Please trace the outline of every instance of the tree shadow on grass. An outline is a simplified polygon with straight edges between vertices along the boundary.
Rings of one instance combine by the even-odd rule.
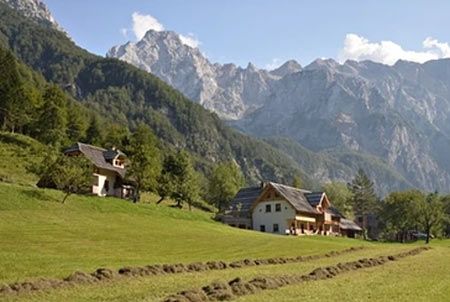
[[[27,197],[44,201],[48,201],[52,202],[61,203],[61,200],[55,197],[50,195],[44,191],[42,191],[34,189],[26,189],[22,191],[23,195],[27,196]]]

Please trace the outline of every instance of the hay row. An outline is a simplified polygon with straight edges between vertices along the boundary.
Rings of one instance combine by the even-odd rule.
[[[232,300],[241,296],[257,293],[263,290],[273,289],[277,289],[284,286],[310,281],[322,280],[334,277],[342,273],[382,265],[388,262],[398,260],[410,256],[416,255],[429,249],[428,247],[421,247],[394,255],[386,256],[382,256],[375,258],[365,258],[355,261],[344,263],[340,263],[334,266],[320,267],[315,269],[308,274],[304,275],[279,276],[275,277],[258,277],[248,281],[244,281],[240,278],[236,278],[226,283],[216,282],[198,289],[183,291],[165,298],[163,302],[195,302],[218,301],[225,301]]]
[[[253,259],[246,259],[227,263],[223,261],[198,262],[187,264],[164,264],[150,265],[138,267],[123,267],[116,271],[106,268],[100,268],[91,273],[80,272],[78,271],[73,273],[67,277],[62,279],[58,279],[40,278],[32,281],[18,282],[2,285],[0,283],[0,295],[49,290],[74,286],[78,285],[98,283],[128,277],[133,277],[154,276],[172,274],[195,272],[200,272],[213,270],[236,269],[245,267],[294,263],[304,262],[314,260],[330,257],[335,257],[343,254],[361,250],[365,247],[362,246],[349,248],[341,251],[332,251],[326,254],[294,257],[281,257],[251,260]]]

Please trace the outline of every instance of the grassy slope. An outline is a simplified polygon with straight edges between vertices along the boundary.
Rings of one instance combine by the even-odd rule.
[[[34,185],[38,180],[37,176],[27,172],[27,166],[32,164],[41,160],[40,154],[44,146],[38,142],[26,136],[15,134],[0,132],[0,181],[20,184],[29,185]]]
[[[90,271],[103,266],[115,268],[126,265],[160,263],[193,262],[193,261],[241,259],[251,257],[292,256],[302,254],[324,253],[329,250],[345,248],[357,244],[363,244],[353,240],[326,238],[292,238],[235,229],[212,221],[209,215],[202,212],[189,212],[151,204],[134,205],[118,199],[80,196],[71,196],[65,205],[59,202],[62,196],[60,192],[0,183],[0,263],[0,281],[12,281],[41,276],[65,276],[76,270]]]

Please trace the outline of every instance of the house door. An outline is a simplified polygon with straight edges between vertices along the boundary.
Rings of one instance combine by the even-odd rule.
[[[105,194],[107,195],[109,192],[110,183],[109,180],[105,180],[104,185]]]

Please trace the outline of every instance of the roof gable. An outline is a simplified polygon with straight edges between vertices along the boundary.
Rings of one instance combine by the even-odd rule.
[[[99,147],[91,145],[77,142],[74,146],[67,148],[64,152],[65,155],[75,152],[79,152],[83,154],[86,158],[92,162],[92,164],[99,168],[115,172],[124,179],[127,169],[113,166],[105,157],[105,154],[109,152],[109,150]]]
[[[310,191],[299,189],[292,187],[276,183],[270,182],[265,186],[264,190],[257,199],[252,206],[252,207],[258,203],[266,190],[274,189],[278,194],[282,196],[285,200],[291,204],[296,211],[310,213],[314,214],[318,214],[316,209],[310,205],[306,198],[305,193],[311,193]]]

